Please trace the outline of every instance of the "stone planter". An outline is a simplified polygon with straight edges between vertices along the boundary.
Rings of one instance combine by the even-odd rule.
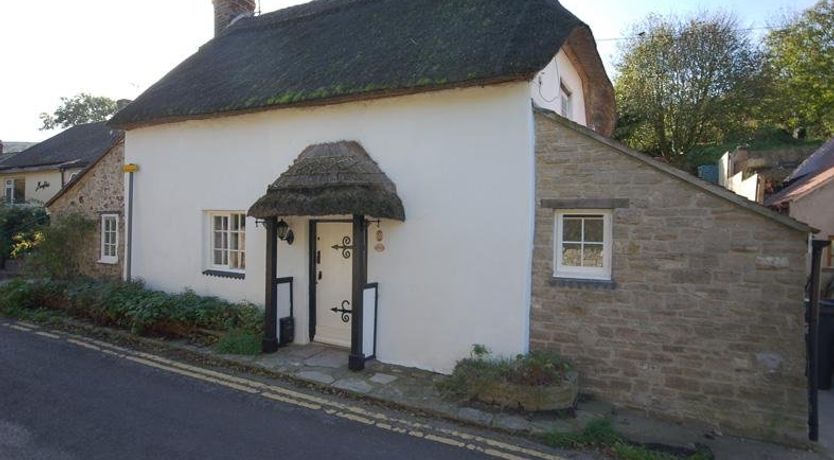
[[[476,396],[477,400],[485,403],[498,405],[504,408],[519,409],[530,412],[552,411],[570,409],[575,406],[579,392],[578,377],[577,372],[568,372],[563,381],[557,384],[542,386],[533,386],[499,382],[486,386]]]

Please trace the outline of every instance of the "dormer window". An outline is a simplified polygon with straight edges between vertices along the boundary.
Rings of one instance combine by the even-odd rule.
[[[560,82],[560,89],[561,115],[566,118],[571,119],[573,114],[572,99],[572,91],[563,83],[565,82]]]

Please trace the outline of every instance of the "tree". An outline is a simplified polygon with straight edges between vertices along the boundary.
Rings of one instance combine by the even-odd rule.
[[[782,19],[780,25],[766,36],[767,69],[772,80],[772,88],[765,107],[765,114],[770,115],[773,121],[788,130],[796,132],[804,128],[812,135],[826,137],[834,136],[834,0],[822,0],[805,12]]]
[[[620,126],[615,136],[637,149],[659,156],[677,165],[685,163],[686,155],[695,145],[705,142],[719,142],[729,135],[748,129],[749,107],[756,103],[763,91],[761,78],[762,57],[746,33],[738,29],[736,20],[732,16],[720,14],[710,15],[703,14],[687,20],[652,15],[635,27],[633,36],[623,44],[617,65],[618,75],[615,84],[619,108]]]
[[[40,117],[43,122],[42,130],[47,130],[57,128],[67,128],[85,123],[98,122],[108,120],[117,110],[117,102],[111,99],[104,97],[93,96],[84,92],[70,98],[64,97],[61,98],[61,103],[53,114],[41,113]]]

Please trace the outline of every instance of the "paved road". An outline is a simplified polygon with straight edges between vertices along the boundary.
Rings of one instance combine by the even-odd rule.
[[[59,459],[200,458],[317,459],[386,458],[454,459],[479,458],[475,452],[404,435],[255,396],[217,385],[165,372],[47,337],[0,327],[0,459]]]

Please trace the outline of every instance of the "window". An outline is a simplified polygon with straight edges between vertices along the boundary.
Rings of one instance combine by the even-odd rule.
[[[611,211],[590,210],[566,210],[556,212],[555,221],[554,270],[554,277],[561,278],[603,280],[611,280],[611,257],[612,253],[611,244],[612,239],[611,224],[612,215]]]
[[[564,82],[560,82],[561,96],[560,95],[561,109],[561,115],[566,118],[572,119],[573,110],[572,109],[572,91],[568,89]]]
[[[114,264],[118,262],[118,214],[102,214],[101,219],[101,254],[100,263]]]
[[[244,213],[209,213],[211,229],[210,248],[210,267],[215,269],[241,272],[245,270],[246,261],[245,256],[245,229],[246,217]]]
[[[5,204],[19,204],[25,202],[25,180],[21,177],[16,179],[5,179]]]

